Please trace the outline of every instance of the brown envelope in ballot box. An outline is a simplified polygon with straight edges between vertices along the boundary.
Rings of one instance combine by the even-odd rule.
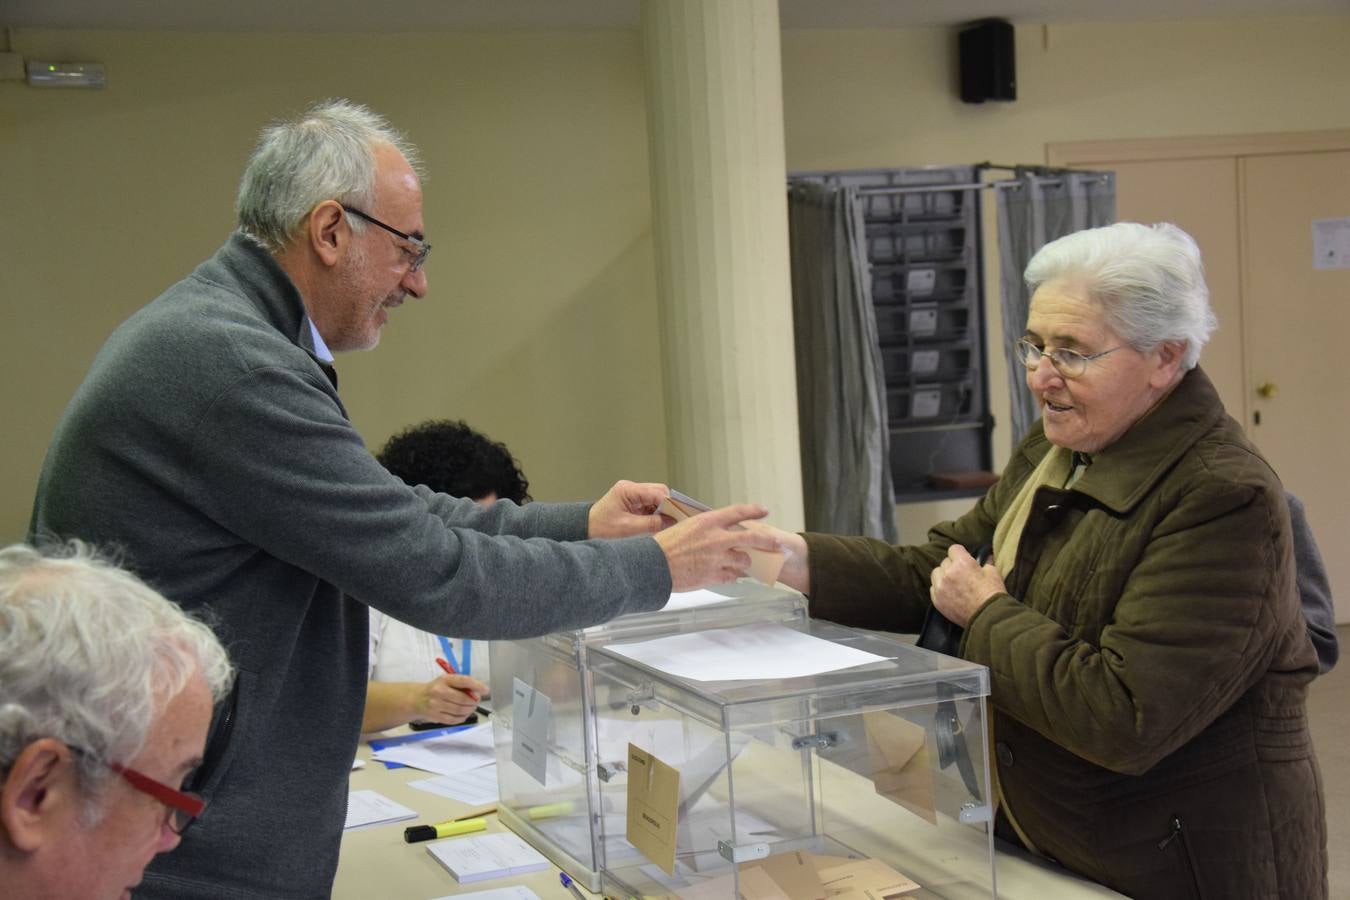
[[[923,727],[888,713],[874,712],[863,715],[868,748],[872,764],[872,778],[877,792],[933,824],[937,824],[934,778],[926,731]]]

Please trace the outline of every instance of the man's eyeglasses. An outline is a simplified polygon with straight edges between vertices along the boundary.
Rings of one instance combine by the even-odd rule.
[[[1021,338],[1014,344],[1018,357],[1027,369],[1035,371],[1043,357],[1049,358],[1059,373],[1066,378],[1077,378],[1085,372],[1088,362],[1099,359],[1126,346],[1122,345],[1095,354],[1087,355],[1065,348],[1057,348],[1048,352],[1036,345],[1026,338]]]
[[[422,267],[431,249],[431,245],[423,240],[399,230],[358,209],[345,204],[341,204],[343,210],[356,216],[410,243],[415,249],[406,251],[411,259],[411,271],[416,272]]]
[[[197,794],[183,791],[169,786],[135,770],[115,762],[106,762],[106,766],[125,780],[135,789],[154,798],[168,809],[168,826],[175,833],[181,835],[196,817],[201,815],[208,802]],[[88,758],[88,751],[73,745],[68,745],[71,751]]]

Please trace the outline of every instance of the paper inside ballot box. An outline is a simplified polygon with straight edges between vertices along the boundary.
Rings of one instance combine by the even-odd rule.
[[[864,725],[876,792],[933,824],[937,825],[934,777],[927,742],[926,730],[921,726],[894,715],[882,712],[871,712],[863,715]]]
[[[754,870],[766,874],[788,900],[825,900],[826,892],[816,868],[814,856],[808,851],[791,851],[744,863],[739,866],[741,877],[741,895],[751,897],[747,892],[747,878],[751,879],[751,884],[761,884]],[[756,899],[771,895],[757,894]]]
[[[678,771],[651,754],[630,743],[628,747],[627,815],[626,838],[650,860],[668,874],[673,874],[674,868],[680,787],[680,775]]]
[[[733,895],[740,900],[882,900],[918,890],[920,885],[878,860],[814,855],[807,851],[792,851],[741,864],[738,871],[739,891],[735,890],[731,874],[721,876],[679,890],[674,896],[684,900],[725,900]]]
[[[921,885],[876,859],[848,860],[838,865],[826,866],[818,857],[817,862],[819,876],[829,900],[879,900],[918,890]]]
[[[752,548],[744,548],[751,560],[749,575],[764,584],[771,586],[775,584],[786,560],[785,555],[780,551],[771,552]],[[669,496],[662,500],[658,507],[658,512],[678,522],[709,509],[696,501],[687,502]],[[742,527],[751,528],[757,526],[754,521],[743,522]]]
[[[643,900],[728,900],[732,898],[739,900],[791,900],[788,894],[761,867],[740,871],[737,876],[730,873],[706,880],[687,887],[680,888],[676,893],[656,896],[645,894]],[[736,881],[739,876],[739,892]]]

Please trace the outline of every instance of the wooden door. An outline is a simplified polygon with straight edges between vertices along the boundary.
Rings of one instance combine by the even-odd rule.
[[[1048,147],[1050,164],[1117,171],[1117,220],[1174,222],[1195,237],[1204,257],[1212,301],[1220,326],[1200,361],[1217,385],[1225,405],[1274,466],[1288,489],[1302,498],[1328,570],[1339,623],[1350,622],[1350,556],[1341,551],[1350,545],[1350,473],[1337,466],[1338,456],[1350,447],[1350,353],[1341,347],[1350,336],[1350,270],[1313,268],[1313,220],[1350,217],[1350,131],[1061,144]]]
[[[1240,422],[1247,422],[1247,390],[1244,377],[1243,352],[1243,326],[1239,256],[1239,208],[1237,192],[1237,160],[1232,156],[1138,161],[1118,161],[1094,164],[1094,168],[1110,169],[1117,173],[1117,220],[1150,223],[1169,221],[1189,233],[1201,247],[1212,304],[1220,326],[1202,353],[1201,366],[1216,385],[1228,413]]]
[[[1350,621],[1350,554],[1346,553],[1345,535],[1350,535],[1350,471],[1346,464],[1350,440],[1350,268],[1317,268],[1314,263],[1313,220],[1350,218],[1350,155],[1350,151],[1252,156],[1240,160],[1244,318],[1248,334],[1246,363],[1251,411],[1249,433],[1279,473],[1287,488],[1302,498],[1328,568],[1339,622]]]

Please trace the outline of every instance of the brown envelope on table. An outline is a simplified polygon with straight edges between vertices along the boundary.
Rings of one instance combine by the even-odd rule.
[[[793,896],[789,893],[762,868],[753,868],[746,870],[742,870],[739,874],[739,888],[738,896],[739,900],[796,900]]]
[[[813,855],[808,851],[791,851],[740,864],[741,880],[741,893],[748,900],[769,900],[763,896],[754,896],[747,892],[747,884],[754,890],[754,885],[762,884],[753,873],[756,869],[766,875],[789,900],[825,900],[826,892],[817,870]]]
[[[821,869],[819,875],[830,900],[879,900],[920,889],[920,885],[877,859],[849,860],[843,864]]]
[[[791,900],[781,887],[761,868],[744,869],[739,872],[739,892],[734,889],[735,881],[731,873],[700,882],[688,887],[681,888],[675,893],[680,900],[724,900],[733,896],[741,900]],[[652,895],[644,895],[643,900],[648,900]]]
[[[874,786],[877,792],[933,824],[937,825],[934,782],[925,729],[900,717],[882,712],[864,713],[864,726],[872,765]]]
[[[751,559],[749,574],[757,580],[769,586],[774,585],[785,562],[785,555],[780,551],[765,551],[753,548],[744,548]],[[692,506],[674,498],[668,496],[661,501],[657,511],[678,522],[708,510]],[[742,527],[754,527],[754,522],[746,522]]]

